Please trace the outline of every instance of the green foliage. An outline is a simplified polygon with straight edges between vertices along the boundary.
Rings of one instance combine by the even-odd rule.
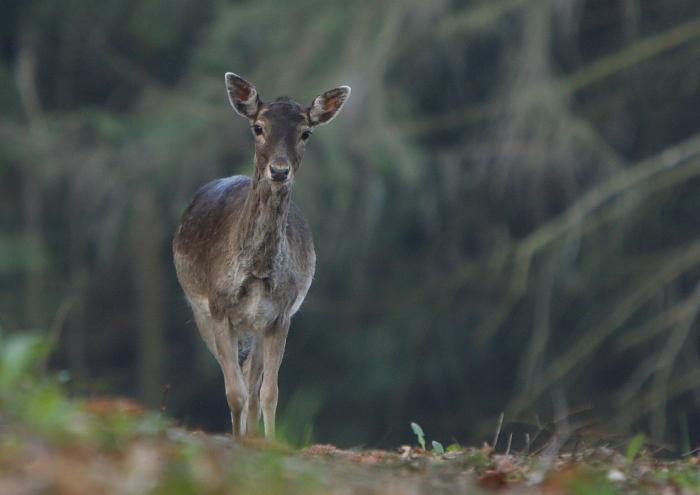
[[[0,337],[0,401],[5,406],[11,406],[18,397],[23,397],[31,386],[31,379],[36,370],[37,363],[45,356],[48,349],[45,339],[35,333],[19,333],[9,336],[1,332]]]
[[[645,435],[641,433],[636,435],[628,442],[626,450],[626,458],[628,465],[639,455],[643,446],[645,439]]]
[[[465,451],[464,456],[462,462],[465,466],[477,468],[483,468],[488,467],[491,463],[489,456],[484,451],[480,449],[476,449],[472,448]]]
[[[70,399],[59,382],[51,376],[42,376],[39,366],[46,358],[49,348],[46,337],[34,332],[19,332],[0,336],[0,412],[11,421],[10,426],[16,430],[26,430],[41,434],[46,438],[60,443],[77,439],[112,449],[122,448],[135,438],[142,435],[156,435],[162,432],[167,423],[156,413],[139,413],[121,408],[99,412],[92,411],[88,402]]]
[[[0,410],[4,415],[12,420],[15,427],[26,428],[46,435],[56,440],[64,439],[75,433],[74,427],[80,428],[79,407],[67,399],[56,381],[39,375],[38,364],[45,359],[49,349],[46,339],[38,333],[24,332],[0,336]]]
[[[314,435],[314,418],[318,412],[324,400],[324,395],[322,391],[310,385],[302,385],[294,391],[281,409],[277,416],[277,438],[287,444],[299,447],[304,447],[312,442]]]
[[[418,442],[421,447],[421,449],[426,450],[426,444],[425,435],[421,427],[417,423],[413,422],[410,425],[413,432],[417,437]],[[436,454],[443,454],[445,451],[445,449],[441,443],[437,441],[433,440],[431,443],[433,448],[432,452]],[[459,451],[459,446],[455,444],[448,446],[448,451]]]
[[[692,493],[696,493],[700,492],[700,471],[697,466],[697,464],[678,464],[663,468],[655,472],[656,478],[663,482],[671,482],[682,489]]]
[[[579,469],[566,481],[565,485],[566,493],[570,495],[614,495],[620,492],[615,485],[606,479],[605,472],[584,467]]]
[[[40,375],[39,367],[49,349],[45,337],[37,333],[16,333],[0,336],[0,455],[4,462],[13,462],[20,445],[29,442],[46,444],[41,453],[57,448],[56,456],[63,455],[62,466],[71,466],[73,462],[84,464],[84,459],[72,458],[70,452],[93,452],[92,465],[103,464],[100,468],[109,473],[109,456],[114,456],[121,466],[121,459],[136,455],[145,466],[124,461],[140,478],[130,480],[140,486],[150,486],[147,493],[175,495],[218,493],[235,493],[243,495],[310,493],[318,483],[319,476],[315,469],[304,468],[289,476],[289,458],[274,450],[254,451],[226,448],[222,450],[208,439],[191,436],[184,431],[173,429],[158,413],[142,411],[128,401],[126,407],[116,399],[103,398],[95,402],[69,398],[56,380]],[[65,472],[76,486],[94,481],[81,479],[81,472]],[[104,479],[99,482],[111,491],[117,488],[117,480]],[[52,476],[59,488],[63,474],[58,469]],[[162,467],[156,472],[148,472],[148,465]],[[54,463],[56,459],[51,456],[41,462]]]
[[[417,436],[418,442],[422,449],[425,450],[425,436],[423,431],[421,427],[416,423],[412,422],[410,425],[415,435]]]

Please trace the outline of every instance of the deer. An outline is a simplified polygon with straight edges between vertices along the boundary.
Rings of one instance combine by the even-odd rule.
[[[299,209],[291,200],[292,185],[301,163],[307,142],[316,126],[328,123],[337,115],[350,94],[350,86],[341,86],[318,95],[307,108],[284,96],[268,103],[261,99],[256,88],[235,73],[227,72],[224,79],[233,110],[250,121],[255,147],[253,177],[237,175],[212,181],[199,189],[184,212],[173,239],[173,253],[177,277],[193,312],[196,325],[205,343],[218,362],[223,373],[226,398],[231,414],[233,437],[238,439],[247,433],[254,434],[257,430],[262,410],[265,438],[274,440],[276,411],[278,400],[278,376],[292,316],[298,311],[310,287],[315,270],[316,255],[308,223]]]

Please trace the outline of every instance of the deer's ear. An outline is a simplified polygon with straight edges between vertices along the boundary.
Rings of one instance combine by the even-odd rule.
[[[242,116],[252,119],[257,115],[260,102],[260,99],[257,90],[249,83],[234,73],[228,72],[225,76],[226,84],[230,101],[234,109]]]
[[[310,124],[313,126],[326,123],[332,120],[338,113],[347,99],[350,93],[350,87],[346,86],[342,86],[328,91],[316,97],[309,108]]]

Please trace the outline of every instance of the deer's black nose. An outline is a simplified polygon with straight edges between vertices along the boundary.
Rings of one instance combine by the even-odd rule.
[[[277,166],[270,164],[270,175],[273,180],[278,181],[284,181],[288,179],[290,170],[288,166],[279,165]]]

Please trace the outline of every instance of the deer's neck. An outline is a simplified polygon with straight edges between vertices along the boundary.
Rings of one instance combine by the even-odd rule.
[[[284,254],[286,243],[285,232],[291,197],[291,183],[280,186],[273,186],[269,181],[254,176],[245,202],[234,242],[234,248],[239,254],[242,263],[255,277],[260,279],[269,278],[276,265]]]

